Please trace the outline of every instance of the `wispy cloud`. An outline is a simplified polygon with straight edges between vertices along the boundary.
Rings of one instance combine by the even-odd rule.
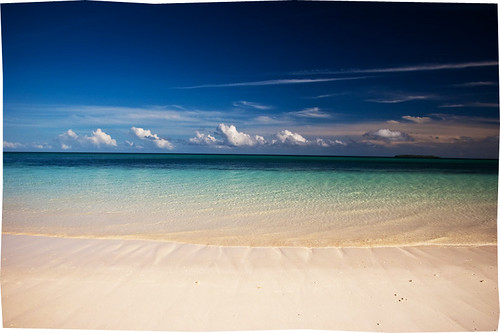
[[[492,86],[497,85],[497,82],[489,81],[477,81],[475,82],[469,82],[458,84],[452,85],[455,87],[473,87],[488,86]]]
[[[221,88],[232,87],[255,86],[264,86],[279,85],[302,84],[312,83],[327,82],[337,81],[352,80],[368,78],[365,76],[361,77],[345,77],[325,78],[309,79],[311,78],[303,79],[281,79],[260,81],[240,82],[232,83],[212,84],[208,84],[192,86],[180,87],[176,87],[176,89],[188,89],[211,88]]]
[[[290,115],[295,116],[307,118],[331,118],[331,115],[322,111],[317,107],[313,107],[311,108],[307,108],[300,111],[289,112]]]
[[[420,124],[423,123],[425,123],[431,121],[431,118],[429,117],[424,117],[412,116],[406,115],[408,116],[403,116],[402,118],[409,121]]]
[[[474,102],[471,102],[469,103],[447,104],[440,105],[439,107],[442,108],[456,108],[471,107],[490,108],[498,108],[500,104],[496,103]]]
[[[244,108],[252,108],[260,110],[268,110],[273,108],[270,106],[265,105],[253,102],[245,101],[236,101],[238,102],[233,102],[233,106],[235,107]]]
[[[309,97],[305,97],[305,98],[312,99],[321,99],[333,97],[345,95],[349,94],[346,92],[340,92],[338,93],[324,94],[316,96]]]
[[[376,103],[389,104],[393,104],[406,102],[418,100],[426,100],[431,99],[435,96],[429,95],[409,95],[405,96],[399,96],[387,99],[370,99],[365,101]]]
[[[26,145],[16,142],[3,141],[3,146],[4,148],[8,148],[15,149],[24,147]]]
[[[414,72],[425,71],[447,70],[452,69],[461,69],[479,67],[498,66],[498,61],[479,61],[477,62],[447,63],[443,64],[423,64],[404,66],[382,68],[360,69],[354,69],[338,70],[334,71],[330,70],[321,70],[301,71],[292,73],[296,75],[330,75],[341,74],[384,73]]]
[[[484,123],[495,124],[500,124],[500,120],[496,117],[492,118],[493,117],[468,116],[451,114],[441,113],[434,113],[428,115],[446,122],[453,122],[462,123],[467,125]]]

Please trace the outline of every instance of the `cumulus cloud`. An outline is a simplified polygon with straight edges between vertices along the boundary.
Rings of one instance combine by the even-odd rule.
[[[89,145],[97,147],[102,147],[100,146],[109,147],[114,147],[118,145],[115,139],[112,139],[112,137],[104,132],[99,128],[95,131],[93,131],[91,136],[81,136],[76,133],[70,129],[63,133],[58,136],[58,140],[60,144],[62,149],[66,150],[71,148],[75,145],[80,146],[87,146]]]
[[[131,130],[134,135],[138,138],[142,140],[151,142],[152,144],[158,148],[163,149],[168,149],[170,150],[174,148],[173,144],[167,140],[159,137],[157,134],[153,134],[150,130],[146,130],[142,128],[140,128],[132,127]]]
[[[265,139],[261,136],[252,136],[248,134],[243,132],[239,132],[234,125],[227,125],[220,123],[217,129],[217,133],[221,135],[225,143],[231,146],[254,146],[260,144],[265,144]]]
[[[321,147],[343,146],[345,146],[348,144],[343,141],[337,139],[333,140],[318,138],[313,142],[317,145]]]
[[[238,131],[234,125],[228,125],[220,123],[213,135],[196,131],[196,136],[189,139],[189,143],[200,145],[208,145],[216,147],[239,147],[280,146],[314,146],[323,147],[344,146],[348,144],[338,139],[330,139],[318,138],[309,140],[300,134],[286,129],[278,132],[267,139],[260,135],[252,135]]]
[[[98,147],[102,146],[100,145],[107,146],[117,146],[116,140],[111,138],[111,136],[102,131],[99,127],[96,131],[92,132],[92,136],[88,137],[87,136],[84,138],[94,145]]]
[[[273,143],[279,142],[283,144],[300,145],[304,145],[310,142],[301,135],[297,133],[294,133],[288,130],[282,130],[275,135],[277,139],[278,140]]]
[[[406,115],[408,116],[403,116],[402,118],[409,121],[416,123],[423,123],[428,122],[432,119],[428,117],[417,117]]]
[[[195,144],[203,145],[207,145],[218,144],[219,142],[215,137],[209,134],[203,133],[196,131],[196,136],[192,138],[189,139],[189,142]]]
[[[363,135],[366,139],[371,140],[380,140],[390,142],[413,141],[413,138],[407,134],[399,131],[395,131],[388,129],[379,129],[375,131],[368,132]]]

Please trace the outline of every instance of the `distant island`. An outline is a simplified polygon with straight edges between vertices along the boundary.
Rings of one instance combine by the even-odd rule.
[[[413,158],[430,159],[439,159],[440,157],[432,155],[395,155],[395,158]]]

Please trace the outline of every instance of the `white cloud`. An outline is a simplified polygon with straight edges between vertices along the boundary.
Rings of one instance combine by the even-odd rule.
[[[196,131],[196,136],[192,138],[189,139],[189,142],[194,144],[207,145],[217,144],[219,143],[217,139],[213,136],[209,134],[202,133],[198,131]]]
[[[279,142],[283,144],[299,145],[303,145],[308,144],[308,140],[304,138],[304,137],[297,133],[294,133],[288,130],[282,130],[276,134],[276,137],[278,141],[274,141],[273,143]]]
[[[25,145],[20,143],[14,142],[3,141],[3,144],[4,148],[10,148],[12,149],[24,147]]]
[[[427,117],[417,117],[406,115],[408,116],[403,116],[402,118],[409,121],[416,123],[425,123],[431,121],[431,118]]]
[[[301,75],[307,74],[312,75],[343,74],[366,73],[389,73],[408,72],[429,71],[453,69],[461,69],[479,67],[487,67],[499,65],[497,61],[481,61],[479,62],[451,63],[439,64],[422,64],[406,66],[383,68],[361,69],[350,69],[339,71],[323,70],[303,71],[294,73],[292,74]]]
[[[313,107],[311,108],[307,108],[300,111],[293,112],[289,112],[289,114],[300,117],[313,118],[329,118],[332,116],[331,115],[322,111],[317,107]]]
[[[64,133],[69,137],[76,139],[78,138],[78,136],[75,132],[70,129],[66,132]]]
[[[338,139],[334,140],[331,140],[319,138],[317,138],[315,142],[317,146],[323,147],[340,146],[338,145],[345,146],[348,144]]]
[[[312,83],[324,82],[339,81],[347,80],[362,79],[367,77],[337,77],[335,78],[329,78],[307,79],[287,79],[267,80],[263,81],[241,82],[233,83],[213,84],[209,84],[193,86],[181,87],[177,87],[177,89],[188,89],[211,88],[236,87],[245,86],[258,86],[281,85],[297,84]]]
[[[73,131],[70,129],[65,132],[61,134],[58,136],[58,140],[60,144],[62,149],[66,150],[71,149],[73,144],[81,144],[78,139],[79,138],[77,134]]]
[[[278,131],[275,135],[267,139],[260,135],[252,135],[238,131],[234,125],[228,125],[221,123],[217,128],[214,135],[203,133],[196,131],[196,136],[189,139],[190,144],[207,145],[220,148],[226,146],[241,147],[248,146],[246,147],[271,146],[276,146],[278,147],[283,145],[292,146],[310,146],[329,147],[342,145],[343,146],[347,145],[346,143],[340,140],[317,138],[313,140],[308,140],[300,134],[286,129]],[[218,140],[216,136],[223,138]]]
[[[393,120],[388,120],[387,123],[392,124],[398,124],[401,122]]]
[[[412,137],[405,133],[399,131],[395,131],[388,129],[379,129],[375,131],[368,132],[363,135],[366,139],[371,140],[380,140],[392,142],[403,141],[412,141],[413,139]]]
[[[248,107],[260,110],[267,110],[272,108],[272,107],[253,102],[243,101],[239,101],[237,102],[233,102],[233,106],[238,107]]]
[[[112,139],[112,137],[104,132],[99,128],[97,130],[92,132],[92,136],[80,136],[72,130],[70,129],[63,133],[58,136],[58,140],[60,144],[62,149],[66,150],[72,148],[74,144],[82,146],[91,145],[98,147],[105,146],[110,147],[114,147],[118,145],[115,139]]]
[[[132,127],[131,130],[134,135],[139,139],[151,142],[158,148],[163,149],[168,149],[170,150],[174,148],[173,144],[167,140],[159,137],[157,134],[153,134],[150,130],[146,130],[142,128],[140,128]]]
[[[58,137],[60,141],[78,140],[78,136],[75,132],[70,129],[65,132],[59,135]]]
[[[234,125],[226,125],[222,123],[217,127],[217,132],[224,138],[224,142],[232,146],[253,146],[264,143],[262,137],[258,136],[252,136],[248,134],[242,132],[238,132]]]
[[[400,96],[394,97],[390,99],[371,99],[366,101],[370,102],[386,104],[393,104],[407,102],[417,100],[425,100],[433,98],[433,96],[429,95],[408,95],[404,96]]]
[[[98,147],[102,145],[107,146],[117,146],[116,140],[111,138],[111,136],[102,131],[99,127],[96,131],[92,132],[92,136],[88,137],[86,135],[85,139],[89,141],[92,144]]]
[[[40,143],[42,144],[33,144],[32,146],[37,149],[51,149],[52,147],[51,145],[44,143]]]

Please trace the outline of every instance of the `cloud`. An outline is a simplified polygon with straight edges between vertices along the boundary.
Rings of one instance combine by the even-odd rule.
[[[275,135],[278,141],[274,141],[273,143],[279,142],[283,144],[298,145],[304,145],[309,143],[309,141],[299,134],[298,133],[294,133],[288,130],[282,130]]]
[[[226,125],[222,123],[217,127],[217,133],[223,137],[225,143],[231,146],[253,146],[261,144],[265,144],[265,139],[261,136],[258,135],[252,136],[246,133],[241,132],[237,131],[236,127],[233,125]]]
[[[33,144],[32,146],[37,149],[52,149],[52,146],[48,144],[44,143],[40,143],[42,144]]]
[[[163,149],[168,149],[170,150],[174,148],[173,144],[168,141],[168,140],[161,138],[156,134],[153,134],[150,130],[146,130],[142,128],[140,128],[132,127],[131,130],[134,135],[139,139],[151,142],[158,148]]]
[[[259,116],[253,119],[260,124],[280,124],[289,123],[285,120],[282,120],[278,119],[268,116]]]
[[[374,141],[380,140],[388,142],[414,141],[413,140],[413,138],[407,134],[399,131],[395,131],[388,129],[379,129],[375,131],[371,131],[364,134],[363,137],[369,140],[376,140]]]
[[[407,96],[401,96],[395,97],[391,99],[377,99],[374,100],[372,99],[366,101],[370,102],[387,104],[391,104],[407,102],[417,100],[426,100],[434,97],[430,95],[409,95]]]
[[[198,131],[196,131],[196,136],[192,138],[189,139],[189,142],[193,144],[204,145],[208,145],[219,144],[220,142],[213,136],[209,134],[202,133]]]
[[[75,132],[70,129],[64,134],[71,138],[76,139],[78,138],[78,136]]]
[[[438,107],[443,108],[453,108],[472,107],[479,107],[483,108],[483,107],[487,108],[491,107],[492,108],[498,108],[500,104],[496,103],[492,103],[476,102],[468,102],[470,103],[456,104],[447,104],[441,105]]]
[[[329,118],[332,116],[331,115],[322,111],[317,107],[313,107],[311,108],[307,108],[303,110],[294,112],[289,112],[290,115],[301,117],[310,118]]]
[[[92,132],[92,136],[81,136],[76,133],[70,129],[63,133],[58,136],[58,140],[60,144],[62,149],[66,150],[72,148],[75,144],[79,146],[86,146],[91,145],[100,148],[101,146],[108,147],[116,147],[117,143],[115,139],[112,139],[112,137],[104,132],[99,128],[97,130]]]
[[[98,147],[102,145],[107,146],[117,146],[116,140],[111,138],[111,136],[105,133],[99,128],[96,131],[92,132],[92,136],[90,137],[85,137],[86,139],[94,145]]]
[[[471,116],[457,115],[453,114],[439,113],[428,114],[433,117],[438,118],[443,121],[450,122],[462,123],[470,127],[474,124],[480,124],[487,123],[496,125],[500,123],[498,117],[491,117]]]
[[[455,87],[475,87],[486,86],[490,86],[497,85],[497,82],[489,81],[477,81],[473,82],[468,82],[460,84],[458,84],[452,85]]]
[[[345,146],[348,144],[343,141],[337,139],[335,140],[331,140],[319,138],[318,138],[313,142],[317,145],[321,147],[328,147],[342,145],[340,146]]]
[[[429,117],[417,117],[406,115],[408,116],[403,116],[402,118],[409,121],[416,123],[425,123],[431,121],[431,118]]]
[[[203,133],[196,131],[196,136],[189,139],[190,144],[211,146],[219,148],[226,147],[257,147],[266,146],[270,147],[289,146],[317,146],[321,147],[344,146],[348,144],[338,139],[331,139],[317,138],[310,141],[300,134],[286,129],[278,131],[277,133],[267,139],[259,135],[251,135],[237,130],[236,126],[232,125],[227,125],[221,122],[213,134]],[[218,136],[222,139],[217,139]]]
[[[177,89],[188,89],[211,88],[239,87],[244,86],[261,86],[280,85],[299,84],[312,83],[327,82],[338,81],[362,79],[367,77],[336,77],[334,78],[329,78],[307,79],[286,79],[268,80],[262,81],[240,82],[234,83],[212,84],[208,84],[202,85],[181,87],[177,87]]]
[[[338,96],[349,94],[346,92],[339,92],[337,93],[324,94],[310,97],[306,97],[304,98],[313,99],[320,99],[333,97]]]
[[[236,102],[233,102],[233,106],[238,107],[243,107],[252,108],[260,110],[265,110],[272,109],[272,107],[270,106],[260,104],[252,102],[244,101],[240,101]]]
[[[9,148],[13,149],[20,148],[24,147],[25,145],[20,143],[14,142],[3,141],[3,147],[5,148]]]
[[[324,70],[319,70],[296,72],[292,74],[303,75],[307,74],[310,75],[345,74],[377,73],[389,73],[410,72],[429,71],[472,68],[477,67],[483,67],[498,66],[498,61],[479,61],[477,62],[449,63],[439,64],[422,64],[405,66],[382,68],[360,69],[350,69],[338,71]]]

